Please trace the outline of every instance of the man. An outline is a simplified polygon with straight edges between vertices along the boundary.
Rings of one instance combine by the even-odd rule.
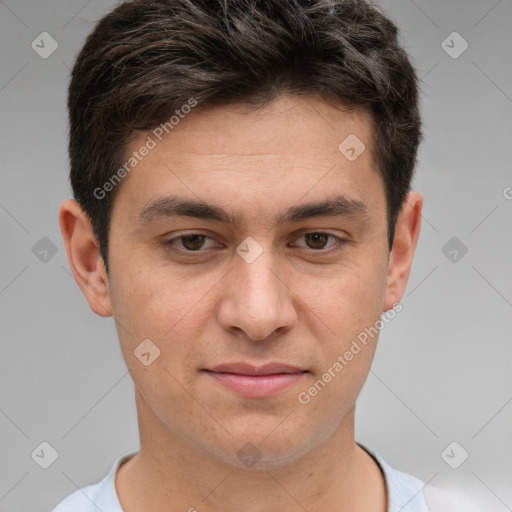
[[[76,59],[69,91],[71,181],[75,198],[60,205],[60,223],[71,270],[94,313],[114,317],[123,355],[134,382],[141,450],[120,457],[102,481],[70,494],[54,511],[152,512],[283,511],[428,511],[423,482],[390,467],[378,454],[354,440],[355,403],[371,366],[380,327],[400,308],[420,230],[422,195],[410,189],[421,132],[416,74],[398,40],[396,26],[374,7],[362,0],[262,1],[138,0],[120,5],[99,22]]]

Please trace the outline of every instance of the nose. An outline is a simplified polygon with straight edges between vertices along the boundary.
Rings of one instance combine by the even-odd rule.
[[[290,329],[297,320],[297,312],[295,304],[296,297],[294,293],[286,283],[286,277],[273,257],[269,249],[264,249],[262,253],[256,260],[249,263],[236,255],[233,266],[223,282],[224,288],[217,311],[217,319],[222,328],[232,333],[243,331],[248,339],[255,341],[267,340]]]

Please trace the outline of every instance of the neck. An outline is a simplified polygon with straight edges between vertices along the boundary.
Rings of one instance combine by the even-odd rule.
[[[340,512],[359,510],[371,510],[377,512],[385,512],[387,499],[384,478],[374,460],[354,442],[354,408],[350,411],[343,423],[325,442],[309,450],[301,457],[263,469],[238,467],[228,463],[196,446],[188,440],[178,436],[153,416],[141,398],[136,396],[141,446],[139,453],[120,467],[117,473],[115,483],[121,505],[126,512],[140,512],[148,510],[155,512],[193,511],[202,512],[238,512],[242,507],[245,512],[294,512],[330,510]]]

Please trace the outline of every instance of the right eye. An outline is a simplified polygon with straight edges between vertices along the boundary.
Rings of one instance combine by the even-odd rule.
[[[164,246],[186,253],[203,252],[209,248],[204,249],[204,245],[206,238],[214,242],[214,239],[203,233],[186,233],[163,242]],[[210,248],[215,247],[214,243]]]

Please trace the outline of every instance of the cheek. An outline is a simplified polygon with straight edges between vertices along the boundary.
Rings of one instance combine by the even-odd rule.
[[[112,301],[122,353],[133,380],[148,403],[161,412],[179,409],[184,411],[190,408],[190,396],[182,390],[193,388],[200,357],[196,344],[205,328],[203,320],[207,318],[206,301],[200,301],[205,294],[197,285],[181,280],[177,280],[169,270],[153,269],[149,272],[139,271],[112,273]],[[149,362],[147,366],[141,354],[149,352]]]
[[[314,314],[324,322],[327,334],[343,346],[347,341],[358,335],[360,331],[376,322],[383,310],[386,279],[384,266],[369,262],[366,266],[361,262],[340,268],[326,277],[313,279],[306,277],[297,282],[297,287],[300,291],[300,296]]]
[[[199,281],[185,278],[168,266],[163,265],[157,266],[143,265],[137,266],[136,262],[120,261],[116,272],[112,273],[111,299],[116,318],[122,319],[140,334],[161,338],[171,334],[176,325],[185,326],[188,322],[187,315],[197,311],[197,307],[207,291],[216,282],[210,278]]]
[[[333,402],[346,404],[356,397],[365,381],[374,355],[379,332],[376,328],[381,315],[385,291],[385,267],[368,261],[365,266],[362,262],[346,267],[331,279],[311,282],[307,279],[302,281],[301,296],[305,297],[307,305],[314,314],[309,316],[316,322],[317,344],[317,362],[315,379],[321,379],[312,393],[318,392],[318,397],[311,397],[311,402],[315,402],[315,407],[322,407]],[[344,413],[340,410],[332,412],[335,417]]]
[[[179,393],[180,384],[192,390],[198,368],[204,367],[205,360],[215,360],[217,354],[222,348],[218,342],[219,328],[215,326],[215,306],[221,298],[219,294],[222,289],[222,277],[226,271],[205,273],[194,278],[179,272],[167,265],[160,265],[138,268],[135,264],[121,272],[122,265],[112,275],[112,304],[118,327],[118,333],[123,354],[128,367],[134,367],[137,373],[133,380],[144,379],[150,388],[158,388],[158,375],[169,382],[171,393]],[[134,356],[134,351],[144,339],[149,339],[161,351],[154,365],[162,370],[155,374],[147,373],[141,374],[144,368]],[[217,333],[211,340],[207,335],[208,333]],[[175,377],[179,384],[171,378]],[[120,328],[119,324],[127,328]]]
[[[378,332],[375,327],[380,318],[383,293],[384,287],[374,280],[379,276],[370,273],[362,274],[355,272],[325,284],[317,294],[309,293],[309,305],[315,313],[315,317],[323,320],[316,325],[325,325],[329,328],[320,327],[324,335],[318,336],[316,352],[317,360],[313,377],[297,397],[298,402],[304,406],[312,418],[324,417],[326,430],[335,428],[349,411],[361,390],[369,372],[376,348]]]

